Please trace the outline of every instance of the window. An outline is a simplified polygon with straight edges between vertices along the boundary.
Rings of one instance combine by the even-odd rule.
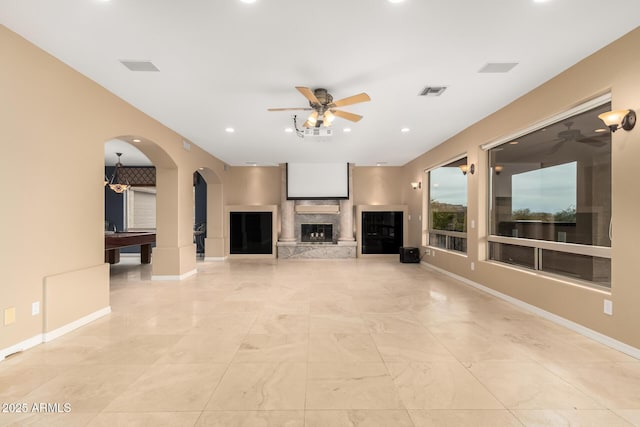
[[[428,198],[428,211],[429,215],[428,226],[428,245],[463,253],[467,253],[467,178],[459,166],[467,164],[467,158],[465,157],[428,172],[429,189]]]
[[[156,187],[131,187],[126,193],[126,221],[128,230],[156,229]]]
[[[611,135],[597,116],[612,108],[609,102],[586,110],[489,149],[490,177],[490,218],[489,259],[583,281],[605,288],[611,288],[610,222],[611,218]]]

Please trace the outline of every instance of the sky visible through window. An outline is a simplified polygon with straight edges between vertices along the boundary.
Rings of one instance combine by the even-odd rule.
[[[430,172],[430,179],[431,183],[430,194],[430,200],[442,203],[465,206],[467,205],[467,178],[458,167],[441,167]]]
[[[571,207],[576,207],[577,193],[577,162],[563,164],[512,175],[512,207],[513,211],[525,209],[535,212],[555,213]]]

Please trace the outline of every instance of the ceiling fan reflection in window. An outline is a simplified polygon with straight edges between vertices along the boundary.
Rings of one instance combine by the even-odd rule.
[[[563,123],[567,128],[566,130],[562,130],[557,134],[557,138],[553,141],[554,145],[549,152],[553,154],[556,152],[567,142],[576,142],[590,145],[594,147],[601,147],[607,145],[606,139],[610,137],[608,133],[590,137],[584,136],[579,129],[572,129],[573,121],[567,121]]]
[[[309,128],[324,126],[327,127],[331,125],[336,116],[354,122],[358,122],[364,116],[340,110],[336,108],[370,101],[370,97],[365,92],[335,101],[333,101],[333,97],[325,88],[319,88],[312,90],[306,87],[295,87],[309,102],[309,107],[291,108],[269,108],[268,111],[312,111],[303,126]]]

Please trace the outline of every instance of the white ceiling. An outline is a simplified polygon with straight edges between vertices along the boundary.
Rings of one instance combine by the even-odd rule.
[[[0,22],[229,164],[244,165],[249,161],[268,166],[284,162],[324,162],[347,161],[370,166],[382,161],[390,165],[402,165],[527,92],[612,41],[640,25],[640,0],[550,0],[542,3],[531,0],[407,0],[396,5],[386,0],[257,0],[253,5],[234,0],[1,0]],[[325,87],[337,99],[367,91],[372,101],[342,108],[365,117],[356,124],[337,118],[333,126],[334,135],[329,141],[316,141],[283,131],[292,125],[292,112],[267,112],[268,107],[305,107],[309,104],[294,86]],[[489,62],[518,62],[513,70],[505,74],[482,74],[477,71]],[[160,72],[131,72],[119,60],[151,60]],[[445,85],[449,87],[441,97],[417,97],[426,85]],[[226,127],[234,127],[235,133],[224,132]],[[344,134],[343,127],[350,127],[352,132]],[[412,131],[399,132],[405,126]]]

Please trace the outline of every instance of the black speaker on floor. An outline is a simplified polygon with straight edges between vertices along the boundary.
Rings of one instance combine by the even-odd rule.
[[[402,263],[420,263],[420,256],[419,249],[415,247],[399,247],[400,261]]]

